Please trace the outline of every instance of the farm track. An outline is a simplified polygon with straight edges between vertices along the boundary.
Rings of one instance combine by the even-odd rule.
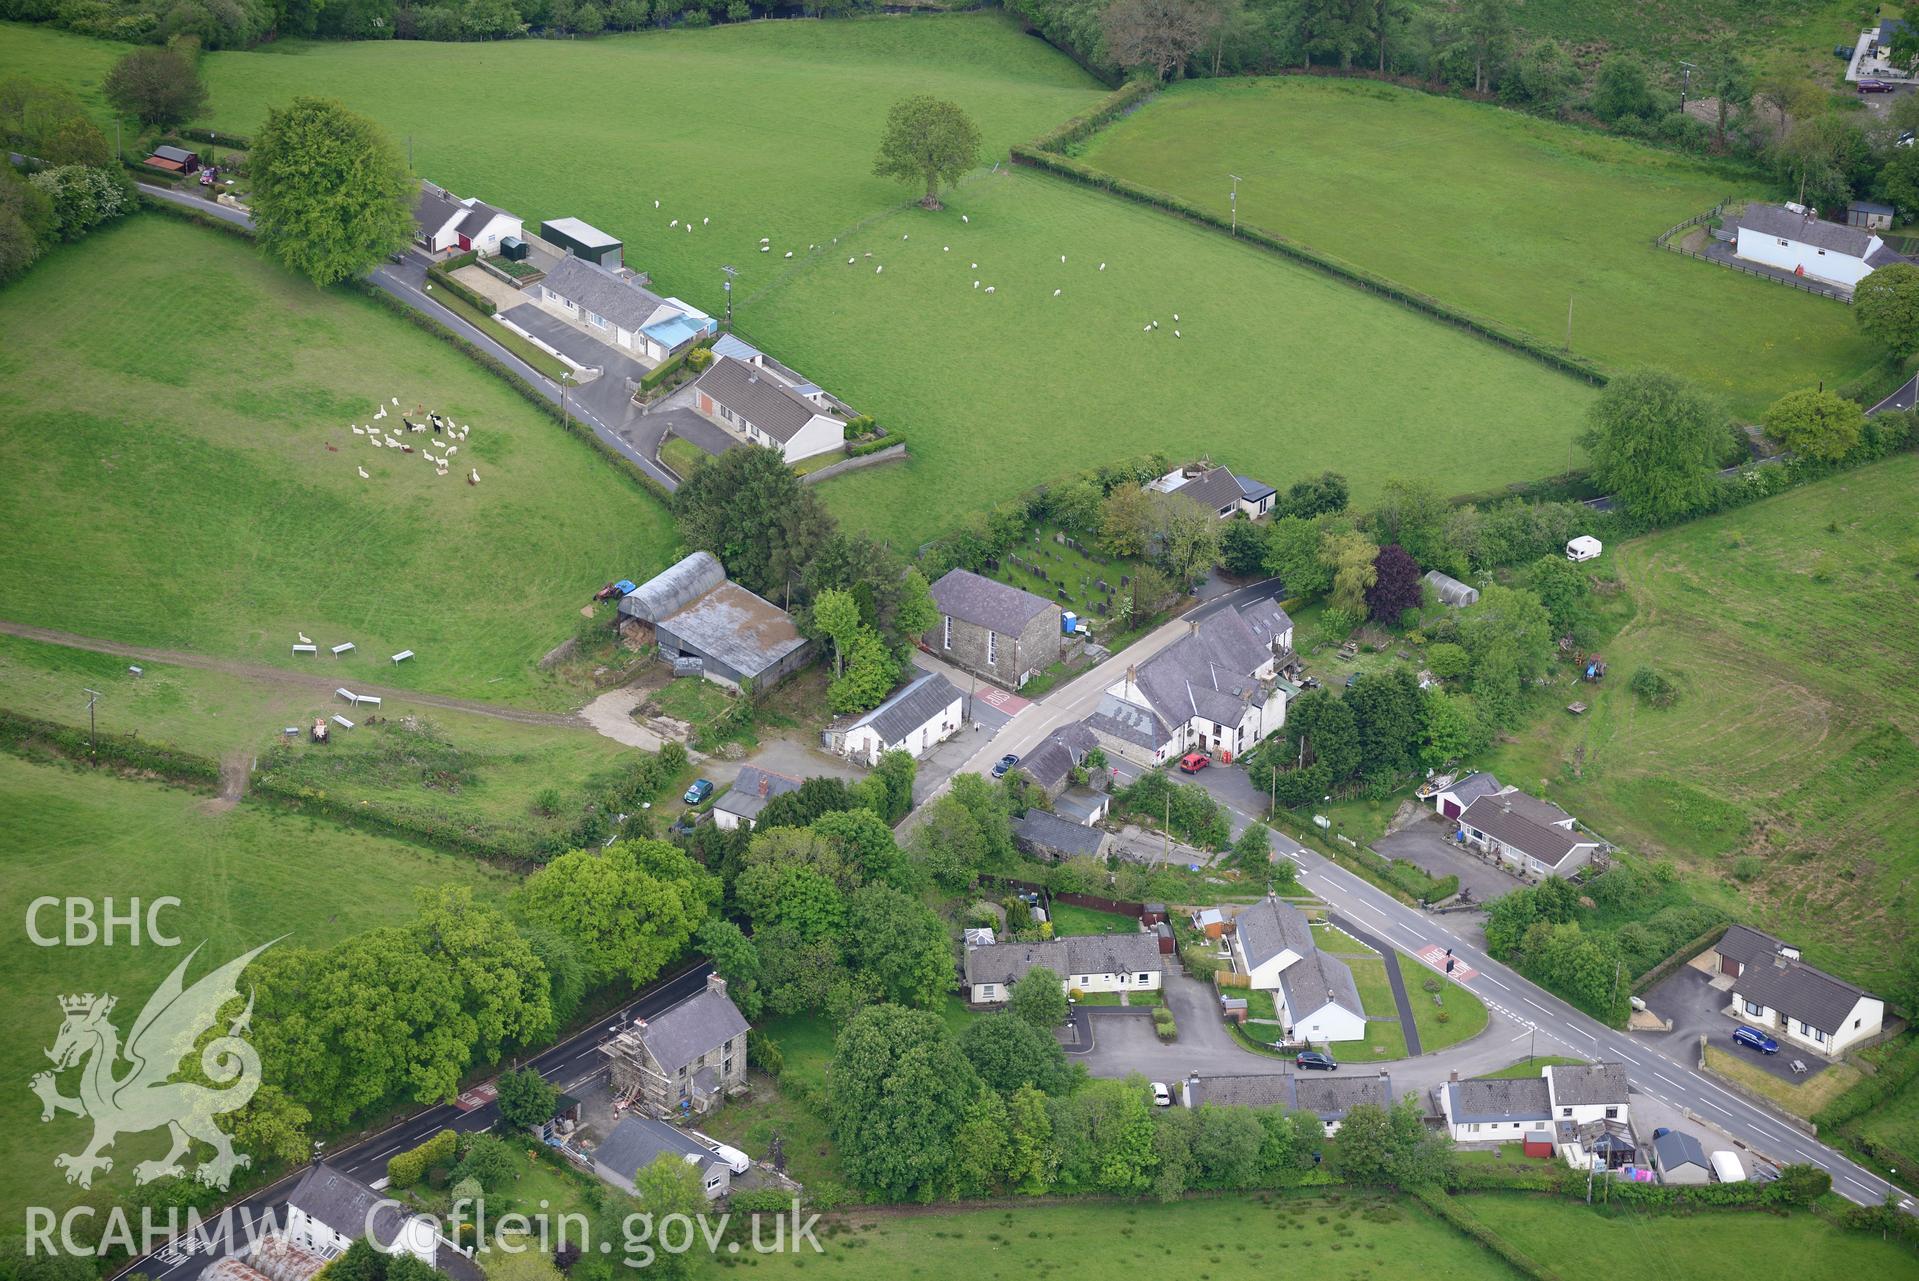
[[[54,629],[29,626],[0,619],[0,634],[76,649],[154,663],[188,667],[331,694],[342,683],[339,675],[307,674],[276,667],[180,651],[146,647],[88,637]],[[588,730],[593,728],[576,713],[551,713],[505,707],[487,702],[354,682],[356,691],[396,701],[409,700],[420,705],[443,708],[523,724]]]

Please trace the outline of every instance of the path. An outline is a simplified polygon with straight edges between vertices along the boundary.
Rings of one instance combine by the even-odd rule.
[[[580,719],[602,735],[621,743],[655,753],[661,750],[665,742],[658,734],[638,723],[633,717],[632,712],[647,697],[648,691],[626,687],[604,693],[586,705],[579,714]]]

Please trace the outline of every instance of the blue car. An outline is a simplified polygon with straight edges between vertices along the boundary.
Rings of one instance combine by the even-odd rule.
[[[698,805],[713,793],[714,785],[711,781],[703,778],[696,780],[683,795],[682,800],[686,805]]]
[[[1777,1053],[1779,1049],[1778,1041],[1757,1029],[1746,1025],[1741,1025],[1730,1035],[1734,1043],[1768,1055]]]

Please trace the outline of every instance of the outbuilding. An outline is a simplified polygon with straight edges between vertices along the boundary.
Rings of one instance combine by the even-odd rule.
[[[845,730],[839,750],[850,759],[875,764],[884,752],[901,750],[918,759],[935,744],[951,737],[961,727],[963,696],[943,675],[920,671],[915,678]]]
[[[1437,570],[1430,570],[1424,576],[1424,581],[1431,586],[1437,598],[1445,605],[1456,608],[1476,604],[1480,598],[1480,590]]]
[[[197,153],[183,148],[169,145],[156,146],[144,161],[149,166],[174,172],[188,173],[197,172],[201,166],[201,160]]]
[[[1847,225],[1854,227],[1865,228],[1869,230],[1883,230],[1892,227],[1896,211],[1892,205],[1866,201],[1853,201],[1847,207]]]
[[[810,659],[811,647],[785,611],[727,579],[721,563],[707,551],[694,552],[620,600],[617,615],[622,632],[638,640],[656,640],[662,657],[669,660],[697,660],[703,677],[734,689],[749,681],[756,690],[769,689]]]
[[[577,218],[565,217],[542,222],[540,233],[542,239],[578,257],[602,266],[618,270],[622,265],[623,245],[621,241]]]

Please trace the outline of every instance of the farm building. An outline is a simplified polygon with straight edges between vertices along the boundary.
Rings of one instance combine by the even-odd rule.
[[[1063,649],[1062,614],[1057,604],[1034,594],[957,567],[932,584],[931,595],[941,614],[938,623],[922,638],[927,647],[946,660],[997,685],[1016,690],[1060,658]]]
[[[675,298],[663,298],[644,287],[633,274],[605,267],[587,258],[569,256],[561,260],[537,286],[539,304],[550,313],[564,319],[600,342],[657,364],[684,353],[701,338],[718,332],[717,322],[703,312]]]
[[[850,759],[874,764],[884,752],[900,750],[916,758],[957,732],[962,724],[963,695],[943,676],[914,669],[918,674],[885,701],[844,728],[826,731],[827,746]]]
[[[1753,202],[1738,219],[1735,255],[1740,259],[1761,264],[1850,290],[1876,268],[1906,260],[1865,227],[1845,226],[1819,220],[1811,210],[1801,213],[1789,208]]]
[[[750,680],[756,690],[768,689],[805,664],[811,656],[812,644],[800,636],[789,614],[726,578],[723,567],[709,552],[695,552],[621,599],[616,619],[623,635],[636,641],[657,640],[662,658],[698,661],[702,676],[733,689]]]
[[[773,797],[797,790],[802,785],[802,780],[754,766],[743,766],[731,786],[711,807],[715,825],[722,830],[753,827],[759,813]]]
[[[1731,979],[1731,1000],[1725,1012],[1740,1021],[1776,1031],[1790,1043],[1834,1057],[1857,1043],[1880,1035],[1885,1009],[1883,1000],[1803,961],[1798,948],[1744,925],[1732,925],[1716,946],[1715,967],[1720,975]]]
[[[745,1084],[747,1022],[727,994],[725,979],[710,973],[705,989],[649,1019],[640,1019],[598,1047],[609,1062],[611,1082],[619,1096],[631,1098],[635,1107],[656,1116],[710,1112],[722,1105],[726,1092]]]
[[[616,271],[622,268],[623,245],[621,241],[576,218],[566,217],[542,222],[539,237],[569,254]]]
[[[1892,226],[1896,212],[1892,205],[1866,201],[1854,201],[1847,206],[1847,225],[1874,231],[1888,229]]]
[[[161,145],[156,147],[145,158],[144,163],[152,167],[173,172],[190,173],[199,171],[202,161],[196,152],[170,145]]]
[[[1431,586],[1437,599],[1447,606],[1458,608],[1472,605],[1478,602],[1480,595],[1479,590],[1457,579],[1436,570],[1425,572],[1424,581]]]
[[[790,384],[763,363],[749,363],[721,355],[693,386],[694,407],[698,413],[746,443],[778,450],[789,464],[844,447],[846,422],[817,387],[806,383]]]
[[[499,252],[503,240],[524,236],[523,223],[520,218],[486,204],[476,198],[463,199],[432,183],[422,180],[414,208],[417,243],[430,252],[475,251],[489,255]]]
[[[1159,990],[1163,963],[1154,934],[1140,932],[1129,934],[1078,936],[1038,943],[1002,943],[987,947],[968,947],[962,964],[969,1002],[976,1004],[999,1004],[1008,999],[1012,985],[1030,969],[1045,968],[1060,976],[1063,990],[1085,993],[1104,993]]]
[[[1013,834],[1016,845],[1022,850],[1037,857],[1058,860],[1076,857],[1101,857],[1107,838],[1105,833],[1095,827],[1077,822],[1040,809],[1030,809],[1025,815],[1013,822]]]
[[[1534,877],[1567,876],[1588,863],[1603,843],[1576,829],[1576,820],[1561,808],[1509,786],[1474,799],[1459,816],[1459,834],[1465,843],[1500,859],[1513,873]]]
[[[598,1177],[631,1194],[635,1191],[634,1176],[664,1155],[685,1161],[697,1171],[705,1197],[714,1201],[726,1195],[730,1188],[731,1169],[723,1158],[674,1126],[649,1116],[633,1115],[625,1116],[590,1154]]]

